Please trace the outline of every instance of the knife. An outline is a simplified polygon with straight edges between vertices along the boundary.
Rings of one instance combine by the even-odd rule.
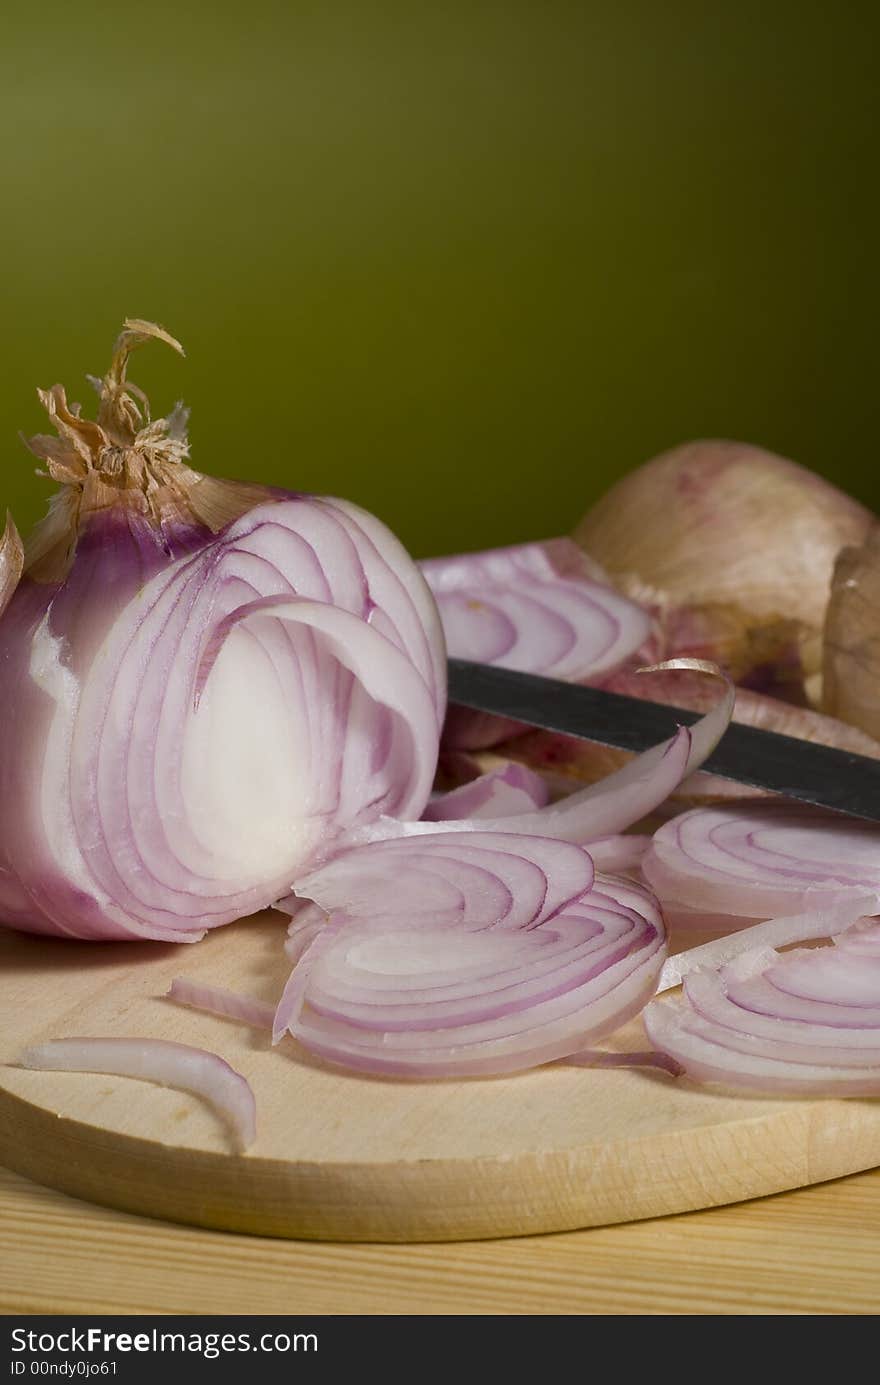
[[[672,735],[679,726],[694,724],[701,713],[500,667],[451,658],[447,661],[449,702],[630,752],[641,752]],[[857,818],[880,822],[880,760],[762,729],[731,723],[712,755],[700,766],[704,770],[737,782]]]

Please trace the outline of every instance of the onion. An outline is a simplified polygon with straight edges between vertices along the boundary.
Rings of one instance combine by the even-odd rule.
[[[63,489],[28,545],[25,573],[0,620],[0,689],[5,713],[0,745],[0,788],[5,809],[0,832],[0,909],[5,920],[22,929],[80,937],[194,940],[206,930],[269,905],[344,834],[385,814],[419,818],[430,796],[445,701],[445,648],[434,602],[416,566],[380,521],[343,501],[289,495],[203,477],[187,466],[181,413],[151,422],[144,397],[124,379],[132,346],[167,334],[147,323],[128,323],[100,392],[98,423],[84,421],[58,386],[42,395],[61,436],[32,441]],[[14,573],[14,544],[8,533],[0,570]]]
[[[510,763],[504,767],[491,770],[471,781],[433,799],[423,812],[423,820],[436,822],[451,819],[498,817],[513,815],[542,807],[547,803],[549,795],[546,784],[539,775],[521,765]]]
[[[880,828],[796,804],[768,802],[738,807],[699,808],[676,818],[659,828],[642,863],[642,874],[664,903],[745,918],[766,918],[811,911],[880,891]]]
[[[275,1007],[267,1002],[261,1002],[243,994],[181,977],[173,978],[171,986],[166,994],[168,1000],[189,1007],[240,1021],[257,1028],[272,1030]]]
[[[880,908],[880,898],[876,895],[854,897],[820,910],[759,922],[687,950],[669,958],[664,965],[658,986],[658,994],[679,985],[685,977],[700,969],[720,967],[747,953],[830,937],[840,931],[848,929],[864,916]],[[668,923],[668,911],[664,905],[664,917]]]
[[[630,753],[550,731],[529,730],[497,745],[494,753],[505,760],[518,763],[539,773],[554,795],[570,794],[578,785],[599,781],[630,760]],[[880,744],[865,733],[832,717],[738,686],[732,721],[875,758],[880,758]],[[716,698],[705,677],[682,673],[654,674],[648,683],[642,673],[624,668],[602,682],[611,691],[704,712]],[[700,770],[683,781],[657,811],[670,817],[694,805],[755,798],[760,791]],[[485,763],[490,757],[484,754],[477,757]]]
[[[591,840],[588,848],[595,867],[604,872],[617,873],[633,870],[639,866],[650,845],[651,838],[646,835],[631,833],[624,833]]]
[[[680,1076],[684,1070],[682,1065],[668,1055],[651,1050],[631,1052],[612,1052],[600,1050],[586,1050],[569,1056],[563,1060],[566,1065],[594,1068],[615,1068],[613,1067],[655,1069],[674,1077]]]
[[[529,837],[526,854],[521,836],[496,832],[474,832],[465,837],[451,832],[379,842],[342,853],[298,887],[328,913],[329,920],[295,968],[276,1015],[276,1033],[289,1031],[311,1052],[343,1067],[407,1077],[477,1076],[515,1071],[576,1053],[638,1012],[654,990],[665,950],[662,920],[653,897],[640,886],[595,874],[588,853],[572,843]]]
[[[635,757],[607,778],[535,812],[522,812],[504,818],[482,819],[475,825],[482,829],[550,836],[586,844],[624,831],[659,806],[687,774],[695,770],[711,753],[730,721],[735,697],[735,688],[725,679],[725,691],[715,707],[690,727],[680,727],[672,737]],[[402,822],[385,818],[360,830],[357,836],[363,842],[399,836],[432,833],[434,825],[422,822]],[[673,668],[719,676],[716,667],[688,659],[661,665],[645,673],[664,672]],[[446,830],[471,831],[473,826],[470,820],[444,823]]]
[[[599,823],[617,833],[650,809],[682,775],[708,755],[729,720],[734,690],[729,684],[717,707],[695,724],[638,757],[607,782],[539,810],[497,819],[407,823],[386,819],[362,830],[363,844],[344,851],[296,884],[291,935],[296,963],[277,1009],[275,1039],[289,1031],[312,1052],[340,1065],[371,1072],[410,1077],[475,1076],[520,1070],[577,1052],[639,1011],[654,991],[663,958],[665,933],[655,899],[640,886],[595,872],[590,838],[596,838],[596,856],[623,865],[635,865],[645,845],[598,832]]]
[[[194,1093],[207,1101],[228,1120],[233,1130],[238,1148],[245,1151],[256,1137],[256,1112],[254,1094],[248,1082],[217,1055],[189,1046],[157,1039],[107,1038],[72,1038],[49,1042],[29,1048],[20,1055],[18,1062],[21,1067],[44,1070],[92,1072],[131,1077]]]
[[[593,680],[619,666],[645,644],[653,629],[650,615],[614,591],[571,541],[563,539],[424,561],[420,566],[438,602],[449,655],[571,681]],[[454,707],[448,715],[443,737],[446,747],[463,749],[487,747],[520,727],[515,721]]]
[[[644,643],[652,629],[649,615],[596,579],[594,572],[566,539],[423,561],[420,566],[438,602],[449,653],[453,656],[568,680],[593,677],[618,666]]]
[[[751,950],[718,970],[698,969],[685,977],[683,997],[677,1001],[654,1001],[643,1016],[649,1037],[659,1050],[682,1064],[689,1077],[749,1090],[798,1095],[880,1096],[880,922],[868,920],[835,939],[835,946],[797,950],[781,955],[771,948]]]
[[[873,520],[866,509],[812,472],[759,448],[733,442],[701,441],[682,446],[653,459],[614,485],[585,516],[574,537],[606,571],[622,592],[656,609],[667,630],[666,654],[697,654],[720,663],[735,680],[789,686],[819,670],[821,634],[835,557],[845,545],[861,543]]]
[[[824,632],[822,693],[824,708],[833,715],[853,724],[874,737],[880,736],[880,629],[877,622],[880,605],[880,526],[874,526],[861,547],[846,548],[839,554],[834,570]]]
[[[24,549],[19,535],[11,516],[7,514],[6,528],[0,540],[0,616],[5,610],[17,587],[22,574],[24,562]]]

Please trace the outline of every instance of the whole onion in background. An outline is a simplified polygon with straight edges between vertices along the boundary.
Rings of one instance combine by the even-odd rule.
[[[186,940],[271,903],[342,834],[383,814],[418,817],[429,798],[445,704],[445,648],[434,601],[418,569],[385,525],[353,505],[202,476],[187,465],[186,415],[179,405],[168,418],[152,420],[144,394],[125,378],[131,348],[152,339],[179,345],[154,324],[128,320],[107,375],[98,382],[98,421],[85,420],[59,385],[40,395],[59,434],[30,442],[62,489],[23,551],[10,525],[0,555],[0,694],[4,711],[0,740],[0,917],[20,929],[82,937]]]
[[[667,630],[665,656],[686,655],[715,659],[737,681],[801,697],[803,681],[820,672],[822,630],[836,556],[845,545],[861,545],[874,520],[863,506],[809,470],[755,446],[729,441],[694,441],[656,457],[615,483],[588,512],[575,530],[575,540],[606,570],[621,592],[656,609]]]

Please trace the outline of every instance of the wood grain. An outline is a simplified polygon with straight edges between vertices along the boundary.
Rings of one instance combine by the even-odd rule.
[[[754,1202],[668,1218],[550,1236],[441,1245],[345,1245],[282,1241],[204,1231],[142,1219],[79,1202],[0,1169],[0,1313],[237,1314],[623,1315],[682,1314],[742,1315],[875,1314],[880,1308],[880,1170]]]
[[[559,1065],[504,1080],[440,1083],[380,1081],[333,1070],[308,1058],[291,1040],[273,1051],[264,1036],[235,1023],[182,1009],[161,998],[178,972],[268,998],[277,995],[287,967],[281,949],[284,921],[271,914],[216,932],[196,948],[65,943],[0,933],[0,1063],[11,1063],[24,1044],[69,1035],[155,1035],[216,1050],[249,1078],[257,1095],[261,1134],[247,1156],[234,1156],[220,1120],[195,1098],[142,1083],[90,1074],[53,1074],[0,1066],[0,1162],[47,1185],[108,1205],[204,1226],[280,1236],[378,1241],[448,1240],[564,1230],[730,1203],[880,1164],[880,1102],[737,1100],[643,1071],[592,1071]]]

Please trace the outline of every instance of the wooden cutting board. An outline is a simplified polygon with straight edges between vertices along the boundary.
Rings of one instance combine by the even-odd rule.
[[[270,1235],[348,1240],[453,1240],[574,1229],[729,1203],[829,1179],[880,1164],[880,1101],[792,1101],[728,1098],[649,1071],[593,1070],[556,1065],[510,1078],[461,1082],[409,1083],[350,1075],[314,1061],[289,1038],[273,1051],[266,1036],[232,1021],[182,1009],[161,997],[178,973],[273,1000],[288,971],[281,948],[286,920],[269,912],[214,933],[196,947],[57,942],[0,932],[0,1162],[32,1179],[94,1202],[180,1222]],[[70,1035],[162,1037],[217,1051],[250,1080],[258,1103],[259,1139],[246,1155],[234,1155],[222,1121],[197,1098],[141,1082],[99,1075],[35,1072],[8,1066],[27,1044]],[[637,1021],[617,1046],[645,1046]]]

